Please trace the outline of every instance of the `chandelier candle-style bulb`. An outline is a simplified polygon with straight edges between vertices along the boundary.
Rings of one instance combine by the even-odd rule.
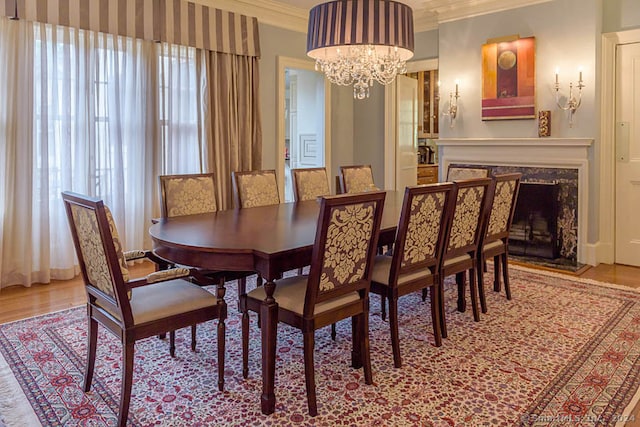
[[[413,15],[410,6],[391,0],[336,0],[317,5],[310,10],[307,40],[307,55],[316,60],[316,69],[323,72],[332,83],[345,86],[354,85],[354,98],[363,99],[369,96],[369,90],[374,81],[386,85],[394,81],[397,74],[406,73],[406,61],[413,56],[414,44]]]

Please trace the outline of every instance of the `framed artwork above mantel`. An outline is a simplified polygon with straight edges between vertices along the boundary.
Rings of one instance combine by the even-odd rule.
[[[488,40],[482,47],[482,120],[536,119],[535,95],[535,37],[521,38],[517,35]]]

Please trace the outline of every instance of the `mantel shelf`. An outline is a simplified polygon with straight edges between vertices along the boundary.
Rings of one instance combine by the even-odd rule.
[[[529,147],[533,146],[546,147],[563,146],[584,147],[588,147],[592,145],[594,141],[592,138],[441,138],[435,141],[437,146],[512,146]]]

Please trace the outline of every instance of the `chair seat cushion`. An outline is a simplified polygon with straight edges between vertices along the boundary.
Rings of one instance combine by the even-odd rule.
[[[308,275],[299,275],[283,279],[276,282],[276,287],[274,293],[274,298],[281,308],[303,316],[304,303],[307,287]],[[314,314],[317,315],[357,301],[361,298],[356,291],[322,302],[316,304]],[[247,293],[247,297],[260,301],[262,301],[267,297],[263,285]]]
[[[470,260],[471,258],[468,254],[464,254],[459,256],[445,260],[444,263],[444,267],[450,266],[464,261]]]
[[[392,256],[382,255],[375,256],[372,275],[372,282],[389,285],[389,278],[392,260]],[[398,280],[398,285],[399,285],[423,278],[431,277],[431,272],[429,268],[418,270],[399,275]]]
[[[500,247],[504,245],[503,241],[499,239],[492,241],[487,243],[483,245],[483,251],[488,251],[488,250]]]
[[[218,305],[217,297],[201,287],[184,280],[176,279],[133,288],[130,303],[134,324],[138,325],[203,308]],[[120,316],[108,310],[117,318]]]

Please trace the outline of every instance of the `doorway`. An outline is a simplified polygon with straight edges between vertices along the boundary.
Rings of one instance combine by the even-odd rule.
[[[325,167],[330,175],[330,83],[324,79],[324,75],[316,71],[314,62],[278,56],[278,151],[277,155],[278,171],[278,184],[281,194],[281,200],[288,202],[294,201],[291,173],[292,169],[302,168]]]
[[[600,186],[599,197],[599,241],[597,245],[589,245],[586,263],[593,265],[600,263],[612,264],[616,262],[629,262],[620,260],[616,251],[617,242],[616,235],[617,226],[616,215],[617,186],[616,179],[618,164],[616,149],[616,135],[618,126],[615,107],[617,100],[617,90],[618,68],[616,58],[618,46],[640,43],[640,29],[602,34],[600,79],[601,85],[601,104],[600,108],[601,120],[600,148],[599,153],[599,182]],[[639,123],[635,123],[636,128]]]
[[[636,266],[640,266],[640,223],[635,216],[628,213],[640,211],[640,134],[639,123],[637,118],[640,114],[640,75],[638,71],[640,64],[640,43],[617,45],[616,60],[616,119],[615,130],[616,168],[615,192],[616,196],[615,245],[615,263]]]

